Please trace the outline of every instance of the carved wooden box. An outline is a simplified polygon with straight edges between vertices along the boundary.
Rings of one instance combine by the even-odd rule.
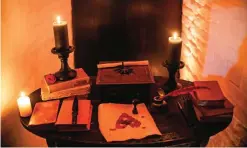
[[[101,98],[103,102],[124,103],[131,103],[133,99],[137,98],[138,99],[142,102],[149,104],[151,99],[150,96],[150,88],[153,83],[154,85],[154,80],[148,61],[128,61],[126,62],[121,62],[107,63],[101,64],[104,62],[102,62],[98,66],[98,71],[97,75],[96,84],[100,89]]]

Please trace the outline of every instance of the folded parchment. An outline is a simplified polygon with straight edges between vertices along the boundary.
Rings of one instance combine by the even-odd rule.
[[[107,103],[103,103],[105,104],[100,104],[98,110],[98,114],[99,128],[102,134],[105,138],[107,142],[118,141],[123,141],[131,139],[141,139],[151,135],[161,135],[161,134],[154,121],[152,117],[148,111],[144,103],[137,105],[138,114],[132,114],[133,105],[131,104],[121,104]]]

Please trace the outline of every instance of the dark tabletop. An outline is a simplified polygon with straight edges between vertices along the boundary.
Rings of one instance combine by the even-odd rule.
[[[58,142],[61,146],[69,146],[73,145],[78,146],[118,146],[199,146],[205,145],[210,136],[215,134],[222,130],[228,126],[229,122],[225,123],[213,124],[205,124],[199,123],[196,119],[194,114],[191,115],[192,125],[186,120],[177,105],[177,101],[181,98],[177,97],[171,98],[167,100],[168,106],[168,111],[163,113],[158,112],[154,113],[150,107],[149,109],[154,120],[157,126],[162,134],[162,136],[150,136],[140,140],[130,140],[122,142],[115,142],[107,143],[106,141],[100,132],[98,126],[98,122],[97,118],[98,114],[98,106],[100,102],[99,88],[95,84],[95,77],[92,77],[92,85],[91,92],[88,98],[92,100],[93,110],[91,126],[91,130],[82,132],[59,132],[55,131],[39,130],[31,129],[28,125],[30,117],[24,118],[20,116],[20,120],[23,126],[29,131],[34,134],[47,139],[47,142],[52,141],[56,141],[58,146]],[[156,84],[152,86],[151,91],[152,96],[158,95],[157,94],[156,90],[163,85],[166,79],[162,77],[155,77]],[[40,95],[41,89],[37,89],[36,91],[32,92],[29,96],[31,100],[32,108],[34,108],[36,102],[42,101]],[[180,82],[184,87],[192,85],[193,83],[188,81],[180,80]]]

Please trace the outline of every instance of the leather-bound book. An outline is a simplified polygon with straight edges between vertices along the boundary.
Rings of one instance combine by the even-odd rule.
[[[53,101],[40,102],[36,103],[31,117],[29,123],[29,127],[32,128],[42,129],[46,130],[50,129],[54,129],[54,124],[56,121],[59,108],[59,105],[60,101],[58,100],[51,100]]]
[[[226,122],[231,121],[233,114],[234,107],[231,103],[227,98],[223,101],[223,106],[219,107],[211,107],[199,106],[199,105],[195,103],[195,95],[193,94],[191,94],[192,98],[192,100],[194,103],[193,107],[195,111],[196,116],[198,120],[198,121],[203,122]]]
[[[56,99],[61,99],[66,97],[75,96],[75,95],[78,96],[80,95],[81,96],[87,97],[90,92],[91,88],[91,85],[90,84],[86,84],[86,85],[79,86],[63,90],[54,92],[53,93],[49,93],[49,92],[46,86],[42,86],[41,91],[41,97],[43,101],[51,100]]]
[[[212,116],[207,116],[203,115],[203,114],[199,108],[200,107],[196,107],[194,104],[193,108],[194,106],[194,110],[196,115],[197,120],[201,122],[230,122],[232,118],[233,115],[231,111],[231,113],[225,113]]]
[[[90,79],[88,75],[86,73],[82,68],[79,68],[74,70],[77,72],[77,76],[74,79],[65,81],[55,81],[55,84],[53,80],[49,80],[53,78],[48,76],[50,75],[45,75],[44,77],[44,81],[48,90],[49,93],[51,93],[63,90],[70,89],[75,87],[82,86],[88,84],[89,84]],[[52,82],[54,83],[51,83]]]
[[[197,105],[201,106],[216,107],[224,107],[224,102],[226,99],[217,81],[195,81],[194,84],[197,87],[206,87],[203,89],[197,89],[195,92],[196,100]]]
[[[91,120],[92,113],[92,109],[91,100],[84,100],[78,99],[78,106],[76,124],[73,124],[72,122],[73,116],[72,118],[73,109],[73,105],[75,98],[76,97],[70,97],[65,99],[64,99],[62,103],[58,117],[56,122],[55,125],[58,131],[85,131],[90,130]]]
[[[199,109],[203,116],[211,117],[212,116],[224,115],[225,113],[225,115],[228,114],[233,114],[233,107],[229,108],[212,108],[197,106],[198,110]]]

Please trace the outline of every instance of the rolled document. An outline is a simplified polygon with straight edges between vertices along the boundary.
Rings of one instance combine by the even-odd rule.
[[[132,66],[145,65],[149,65],[149,61],[148,60],[144,60],[142,61],[127,61],[123,62],[124,66]],[[97,67],[98,69],[103,68],[108,68],[120,66],[122,65],[122,62],[113,62],[115,63],[110,63],[98,64]]]

